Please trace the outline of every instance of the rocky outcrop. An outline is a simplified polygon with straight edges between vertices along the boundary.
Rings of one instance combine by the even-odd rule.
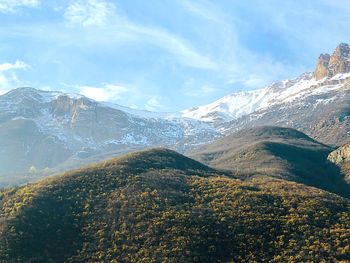
[[[317,80],[321,79],[325,77],[332,77],[340,73],[350,73],[350,46],[345,43],[340,43],[336,48],[336,49],[332,55],[326,54],[321,54],[318,59],[316,68],[314,72],[314,76]]]
[[[327,159],[331,162],[336,164],[340,164],[345,162],[350,161],[350,144],[348,144],[343,146],[342,146],[337,149],[329,154]]]
[[[318,60],[315,72],[314,73],[314,77],[318,80],[323,78],[327,76],[328,76],[328,68],[329,64],[330,56],[329,54],[321,54],[318,59]]]

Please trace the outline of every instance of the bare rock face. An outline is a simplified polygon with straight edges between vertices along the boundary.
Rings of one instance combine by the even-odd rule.
[[[350,49],[349,45],[344,43],[339,45],[338,46],[334,53],[330,58],[329,65],[330,74],[334,76],[335,75],[339,73],[346,73],[350,72],[350,61],[349,57]]]
[[[350,48],[349,44],[341,43],[336,48],[332,55],[326,54],[321,54],[318,60],[316,68],[314,72],[314,76],[317,80],[321,79],[325,77],[332,77],[340,73],[350,73]]]
[[[323,78],[327,76],[328,76],[328,68],[329,64],[330,56],[329,54],[321,54],[318,59],[318,60],[315,72],[314,73],[314,77],[318,80]]]
[[[350,161],[350,144],[349,144],[342,146],[330,153],[327,159],[332,162],[336,164],[340,164],[345,162]]]

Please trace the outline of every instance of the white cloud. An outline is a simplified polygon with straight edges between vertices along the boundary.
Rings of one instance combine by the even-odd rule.
[[[40,0],[0,0],[0,12],[4,13],[13,12],[18,8],[23,7],[35,7],[39,6],[40,2]]]
[[[127,88],[122,86],[111,84],[107,84],[102,87],[98,87],[84,86],[77,88],[79,89],[79,93],[85,96],[95,100],[98,101],[115,101],[119,99],[124,92],[125,94],[128,90]]]
[[[79,94],[80,94],[97,101],[110,102],[117,103],[131,108],[140,109],[145,109],[151,111],[155,111],[160,110],[164,107],[161,102],[161,96],[147,96],[143,95],[142,91],[135,88],[126,88],[128,87],[112,84],[105,84],[100,87],[86,86],[82,86],[74,87],[79,90]],[[143,108],[134,104],[133,105],[133,101],[138,101],[140,106],[142,100],[144,104]],[[64,85],[69,88],[73,86],[68,85]]]
[[[0,74],[0,95],[4,94],[5,93],[10,90],[10,80],[2,74]]]
[[[69,5],[64,14],[66,20],[71,23],[76,24],[80,24],[83,26],[105,25],[109,18],[115,11],[115,6],[112,4],[102,0],[81,0],[72,3]]]
[[[66,9],[64,15],[65,19],[71,24],[80,25],[84,27],[100,25],[98,32],[90,30],[87,41],[98,41],[103,42],[107,40],[109,43],[114,42],[136,42],[142,45],[149,44],[154,46],[172,55],[174,59],[187,66],[206,69],[217,69],[216,63],[209,57],[201,53],[197,50],[187,41],[183,38],[168,32],[162,28],[151,26],[146,26],[132,22],[125,17],[120,16],[117,12],[117,8],[112,2],[108,2],[104,0],[79,0],[70,4]]]
[[[305,71],[305,68],[292,63],[285,63],[279,61],[265,53],[257,51],[242,44],[242,32],[246,32],[256,29],[250,28],[250,24],[238,15],[233,15],[223,9],[217,4],[212,1],[181,0],[180,2],[187,12],[200,18],[207,20],[202,29],[204,33],[209,24],[215,28],[215,37],[216,43],[213,43],[213,47],[217,47],[213,52],[216,56],[215,63],[217,64],[220,71],[217,75],[220,76],[219,81],[215,81],[216,86],[224,85],[232,91],[236,88],[260,88],[273,82],[281,79],[299,74]],[[261,4],[261,9],[265,11],[267,5],[273,11],[267,15],[268,19],[279,19],[281,16],[280,12],[276,13],[275,8],[277,0],[269,0],[269,4],[265,5]],[[189,93],[193,92],[194,96],[197,92],[200,96],[201,89],[197,87],[197,90],[189,89]],[[213,38],[209,30],[208,39],[209,43]],[[257,0],[252,2],[262,3],[263,1]],[[289,23],[294,23],[292,19],[288,19]],[[278,27],[283,23],[279,20]],[[294,8],[286,8],[286,10],[290,10]]]
[[[51,44],[44,50],[49,50],[46,60],[51,62],[63,55],[76,60],[76,64],[90,62],[104,52],[111,52],[111,60],[118,56],[113,54],[113,50],[124,51],[130,53],[130,61],[138,61],[138,55],[141,59],[160,60],[160,65],[147,67],[140,63],[138,67],[144,67],[142,74],[133,75],[129,80],[127,76],[119,76],[127,83],[135,87],[147,87],[147,94],[156,95],[160,93],[153,81],[158,78],[161,82],[165,77],[163,69],[169,70],[169,74],[180,75],[186,78],[194,78],[195,82],[192,86],[181,90],[183,94],[192,97],[197,96],[201,99],[220,96],[232,91],[237,87],[242,88],[257,88],[282,77],[295,75],[296,69],[286,64],[276,63],[276,59],[269,59],[266,54],[243,45],[241,34],[250,27],[230,16],[230,11],[220,7],[220,3],[204,0],[178,0],[183,8],[174,12],[183,12],[185,21],[174,21],[171,27],[175,30],[166,27],[169,23],[155,25],[162,22],[151,16],[141,20],[147,21],[151,24],[137,22],[121,15],[124,13],[113,5],[118,1],[108,0],[69,0],[60,2],[63,7],[62,12],[66,21],[43,24],[30,24],[26,27],[16,26],[8,35],[16,34],[35,39],[35,43]],[[148,106],[149,110],[161,105],[160,99],[149,98],[140,90],[135,90],[135,94],[114,92],[120,98],[118,102],[124,105]],[[111,100],[114,93],[102,85],[97,87],[91,86],[82,87],[80,92],[95,99],[102,100]],[[106,63],[106,66],[120,66],[118,61],[114,59],[113,63]],[[105,67],[97,60],[92,62],[99,68]],[[70,70],[71,64],[65,63],[65,70]],[[191,21],[191,26],[184,30],[187,21]],[[204,72],[194,71],[190,68],[204,69]],[[112,77],[114,82],[119,73],[116,69],[116,74]],[[158,55],[146,54],[150,50]],[[66,79],[76,83],[79,79]],[[280,14],[276,14],[276,24]],[[108,79],[102,80],[95,79],[95,81],[108,81]],[[108,76],[103,74],[93,76]],[[92,53],[98,49],[98,53]],[[165,103],[167,107],[171,103]],[[268,5],[272,9],[273,5]]]
[[[14,63],[8,63],[10,62],[0,63],[0,95],[5,93],[9,91],[11,89],[17,87],[21,85],[25,85],[27,83],[23,83],[25,82],[19,80],[17,76],[15,71],[18,70],[23,70],[28,69],[31,67],[22,61],[18,60]]]
[[[15,63],[8,63],[8,62],[0,64],[0,72],[1,72],[17,69],[28,69],[29,67],[29,65],[28,65],[22,61],[17,60]]]
[[[217,91],[217,88],[214,88],[213,86],[205,84],[206,85],[203,85],[197,82],[195,79],[191,78],[184,83],[182,90],[183,94],[190,97],[203,97],[212,94]]]
[[[246,77],[246,78],[243,82],[244,85],[248,87],[253,88],[261,87],[266,84],[266,77],[262,76],[250,75]],[[278,81],[276,80],[270,80],[273,81]]]
[[[154,96],[150,98],[149,98],[146,103],[145,105],[145,109],[149,111],[156,111],[162,109],[164,107],[161,103],[161,98],[158,96]]]
[[[175,59],[185,65],[196,68],[209,69],[213,70],[218,69],[218,66],[209,56],[201,54],[184,39],[159,28],[151,27],[146,27],[129,23],[126,27],[126,29],[131,31],[130,32],[138,35],[140,41],[146,41],[155,45],[159,48],[164,50],[173,55]]]
[[[203,18],[220,24],[224,22],[223,18],[227,15],[219,9],[216,5],[210,2],[203,0],[199,2],[191,0],[182,0],[178,2],[189,12],[193,14]]]

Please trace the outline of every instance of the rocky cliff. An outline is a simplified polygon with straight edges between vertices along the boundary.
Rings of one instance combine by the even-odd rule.
[[[340,73],[350,73],[350,46],[345,43],[340,43],[336,48],[332,55],[327,54],[321,54],[318,59],[316,68],[314,72],[314,76],[317,80],[321,79],[325,77],[332,77]]]

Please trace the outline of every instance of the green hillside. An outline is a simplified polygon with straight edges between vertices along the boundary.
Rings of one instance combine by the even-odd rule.
[[[248,177],[265,175],[297,182],[313,186],[350,197],[350,186],[346,182],[338,167],[327,160],[327,156],[333,149],[312,139],[306,135],[294,129],[270,126],[265,126],[256,128],[247,129],[226,137],[195,151],[190,153],[191,157],[213,167],[231,170],[237,175],[244,178]]]
[[[170,150],[155,149],[127,155],[98,165],[49,178],[23,187],[7,190],[0,193],[0,261],[9,262],[263,262],[331,262],[350,260],[350,201],[334,194],[300,184],[265,176],[241,180],[228,173],[217,171]]]

